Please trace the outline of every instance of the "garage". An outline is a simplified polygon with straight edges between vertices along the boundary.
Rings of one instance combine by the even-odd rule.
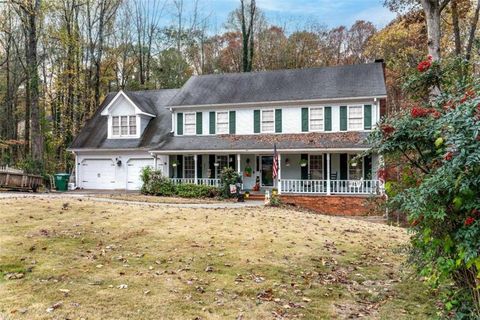
[[[153,159],[149,158],[143,159],[130,159],[127,163],[127,190],[137,190],[141,189],[143,183],[141,179],[141,175],[143,168],[148,167],[148,166],[153,167]]]
[[[114,163],[111,159],[86,159],[81,162],[82,179],[81,184],[84,189],[116,189],[115,169],[116,167]]]

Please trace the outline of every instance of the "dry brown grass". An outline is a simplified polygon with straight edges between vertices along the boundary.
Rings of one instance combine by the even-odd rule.
[[[237,210],[211,209],[188,209],[114,204],[68,199],[64,201],[43,198],[39,199],[0,199],[0,319],[190,319],[330,319],[355,318],[416,319],[429,318],[432,312],[425,287],[413,280],[403,280],[400,264],[406,257],[393,251],[408,240],[405,230],[383,225],[272,208],[248,208]],[[4,279],[14,273],[25,275],[22,279]],[[51,312],[45,310],[59,302],[60,306]]]
[[[137,201],[152,203],[179,204],[187,204],[200,203],[205,204],[216,203],[220,203],[224,201],[229,201],[231,200],[209,199],[210,198],[200,199],[185,198],[175,197],[159,197],[133,193],[114,193],[110,194],[104,194],[92,195],[100,198],[114,199],[116,200]]]

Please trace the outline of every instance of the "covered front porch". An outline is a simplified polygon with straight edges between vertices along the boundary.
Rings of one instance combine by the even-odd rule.
[[[277,189],[279,194],[333,195],[337,194],[358,195],[382,195],[383,187],[380,181],[375,178],[379,160],[377,155],[363,157],[356,159],[361,150],[315,151],[288,151],[282,150],[277,153],[279,162],[277,179],[273,179],[273,166],[274,160],[273,151],[240,152],[234,153],[221,152],[209,153],[187,153],[169,154],[163,156],[162,171],[176,184],[186,183],[216,186],[220,185],[220,176],[223,168],[230,167],[236,170],[242,178],[244,191],[264,193],[266,190]]]

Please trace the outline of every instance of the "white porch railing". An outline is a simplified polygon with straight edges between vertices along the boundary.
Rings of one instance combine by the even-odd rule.
[[[200,178],[197,179],[197,183],[195,183],[196,178],[170,178],[170,181],[174,184],[195,184],[213,186],[218,187],[220,183],[220,179]]]
[[[288,179],[283,179],[279,181],[280,187],[280,193],[302,193],[309,194],[314,193],[318,194],[327,193],[327,180],[310,180]]]
[[[330,180],[330,190],[328,188],[328,180],[310,180],[288,179],[281,179],[279,185],[280,193],[287,194],[326,194],[330,191],[330,194],[381,194],[383,187],[379,180]]]
[[[196,180],[198,180],[198,184],[202,185],[206,185],[211,186],[218,187],[220,183],[220,179],[202,178],[200,178]]]

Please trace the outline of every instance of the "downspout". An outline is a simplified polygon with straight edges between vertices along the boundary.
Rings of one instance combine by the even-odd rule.
[[[169,110],[171,113],[171,129],[170,133],[174,133],[174,127],[175,129],[174,122],[175,124],[174,119],[174,113],[172,108],[169,108]]]

